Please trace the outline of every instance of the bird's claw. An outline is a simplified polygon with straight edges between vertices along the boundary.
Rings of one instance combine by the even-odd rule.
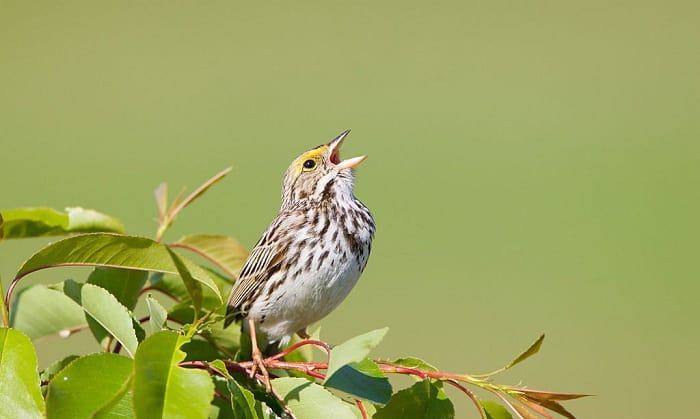
[[[250,372],[250,378],[254,378],[258,369],[262,375],[267,394],[268,392],[269,394],[272,390],[269,374],[267,370],[265,360],[261,352],[256,345],[252,351],[252,366]]]

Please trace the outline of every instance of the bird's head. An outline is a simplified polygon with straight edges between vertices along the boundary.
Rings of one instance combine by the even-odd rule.
[[[294,160],[287,170],[283,183],[283,206],[290,206],[296,202],[305,200],[312,201],[321,201],[331,199],[351,198],[354,179],[353,168],[363,161],[367,156],[362,156],[341,160],[339,155],[341,147],[350,130],[346,130],[328,143],[321,145],[302,154]]]

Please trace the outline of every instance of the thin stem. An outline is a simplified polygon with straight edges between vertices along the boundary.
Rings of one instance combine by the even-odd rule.
[[[397,366],[390,364],[386,364],[381,361],[378,361],[378,365],[381,370],[386,373],[395,373],[409,375],[416,375],[423,379],[428,378],[427,372],[411,368]]]
[[[2,313],[3,324],[5,328],[9,328],[10,326],[9,310],[3,299],[0,299],[0,305],[1,305],[0,309]],[[2,279],[0,276],[0,293],[4,298],[4,293],[2,285]],[[0,217],[0,223],[2,219]]]
[[[85,325],[77,326],[71,329],[64,329],[56,333],[49,335],[41,336],[35,339],[34,342],[39,342],[45,339],[52,338],[56,336],[63,338],[69,337],[74,334],[85,330],[90,327],[86,324]]]
[[[180,211],[201,195],[214,184],[220,180],[230,172],[233,168],[229,167],[221,171],[205,182],[182,201],[174,208],[172,208],[168,211],[160,222],[156,235],[155,241],[160,242],[164,234],[176,218]]]
[[[307,339],[296,343],[283,351],[268,358],[274,360],[282,358],[292,352],[304,346],[309,345],[313,345],[320,348],[325,352],[327,356],[330,356],[330,349],[329,345],[324,342],[317,340]]]
[[[202,361],[183,361],[179,363],[178,362],[178,366],[185,367],[190,367],[208,370],[211,373],[213,373],[222,377],[227,378],[225,374],[213,367],[209,363]]]
[[[327,364],[320,364],[319,366],[315,366],[314,363],[303,363],[280,361],[274,360],[270,360],[265,363],[272,369],[278,369],[293,370],[301,372],[309,376],[323,380],[326,378],[325,374],[315,371],[317,368],[322,369],[327,369]]]
[[[385,373],[391,373],[416,376],[422,379],[433,379],[443,381],[456,388],[469,397],[479,412],[481,419],[487,419],[486,413],[475,394],[459,381],[485,389],[498,397],[519,419],[523,419],[523,415],[519,409],[502,394],[505,390],[507,392],[510,387],[492,384],[483,380],[475,379],[471,376],[437,371],[429,371],[396,365],[386,361],[378,360],[376,362],[381,371]],[[318,370],[328,370],[329,362],[291,362],[279,360],[285,355],[276,354],[263,360],[264,365],[270,369],[277,369],[297,371],[316,379],[325,380],[326,375]],[[236,372],[250,375],[255,367],[255,361],[234,362],[230,360],[224,360],[227,369],[231,372]],[[534,410],[547,417],[546,407],[539,405],[535,401],[527,399],[522,402],[530,406]],[[300,342],[287,349],[287,354],[305,345],[317,345],[316,341],[309,340]],[[259,382],[267,387],[272,381],[260,373],[255,373],[254,378]],[[364,419],[368,416],[363,404],[358,398],[354,400]],[[181,362],[181,366],[191,365],[203,368],[204,364],[199,361]],[[288,408],[282,399],[270,385],[272,391],[275,395]],[[328,345],[318,345],[324,347]]]
[[[434,371],[425,371],[396,365],[388,361],[376,360],[377,363],[382,371],[390,373],[395,373],[409,375],[416,375],[424,379],[427,378],[431,378],[441,380],[446,380],[450,379],[458,381],[462,381],[481,386],[487,384],[484,380],[478,379],[466,374],[459,374]]]
[[[357,399],[355,399],[355,403],[357,406],[361,414],[363,419],[368,419],[369,417],[367,412],[361,400]]]
[[[217,391],[215,389],[214,393],[215,397],[219,398],[220,399],[230,403],[230,400],[226,397]]]
[[[225,365],[226,365],[228,371],[230,372],[247,373],[248,370],[244,367],[238,363],[228,360],[223,360]]]
[[[383,361],[377,361],[378,366],[384,373],[391,373],[417,376],[422,379],[431,378],[445,381],[449,380],[471,382],[462,375],[457,374],[422,370],[388,364]],[[318,378],[326,378],[320,376],[323,375],[314,371],[318,370],[328,370],[328,362],[298,362],[280,361],[278,355],[264,359],[265,364],[272,369],[296,370]],[[233,363],[247,370],[253,366],[253,361],[244,361],[237,363]],[[483,386],[485,384],[478,381],[471,384]]]
[[[455,380],[449,379],[445,381],[452,385],[460,390],[468,396],[472,401],[475,405],[480,414],[482,419],[487,419],[486,413],[483,408],[480,404],[478,399],[475,394]]]
[[[500,392],[490,387],[484,387],[485,389],[493,394],[499,398],[512,412],[516,415],[518,419],[525,419],[521,414],[507,398]]]
[[[224,169],[206,181],[194,191],[183,200],[174,210],[170,211],[170,219],[174,220],[179,213],[184,208],[201,195],[214,184],[220,180],[232,171],[232,166]]]
[[[8,309],[9,310],[11,298],[14,291],[14,289],[19,281],[21,280],[22,276],[18,276],[20,277],[15,277],[8,288],[7,293],[5,296],[4,303],[4,308]],[[7,327],[9,327],[9,315],[8,313]]]

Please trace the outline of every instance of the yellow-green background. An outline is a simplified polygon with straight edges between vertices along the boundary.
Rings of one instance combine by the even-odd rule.
[[[386,325],[391,331],[376,353],[382,356],[422,356],[445,370],[478,373],[498,368],[542,332],[548,333],[542,353],[499,379],[540,388],[597,394],[592,398],[567,404],[579,417],[632,418],[694,417],[699,369],[698,292],[700,217],[700,5],[672,2],[269,2],[33,2],[1,0],[0,5],[0,208],[35,205],[92,207],[121,218],[132,234],[152,235],[156,226],[152,189],[167,180],[173,190],[194,186],[230,164],[235,172],[182,214],[169,237],[195,232],[232,234],[250,247],[277,211],[282,173],[295,155],[352,127],[343,155],[370,155],[358,171],[356,194],[373,210],[378,227],[372,258],[362,279],[347,301],[323,322],[323,336],[332,343]],[[0,271],[6,285],[20,263],[46,240],[7,241],[0,245]],[[459,417],[476,417],[463,396],[455,393]],[[59,281],[72,271],[56,270],[26,281]],[[39,343],[42,365],[51,359],[50,342]]]

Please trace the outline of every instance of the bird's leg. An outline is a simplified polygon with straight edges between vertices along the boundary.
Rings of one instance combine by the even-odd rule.
[[[251,351],[253,364],[250,373],[250,377],[254,378],[256,371],[259,369],[265,380],[266,393],[270,393],[272,389],[271,386],[269,374],[265,365],[264,359],[262,354],[258,346],[256,336],[255,325],[253,319],[249,318],[248,320],[249,324],[249,328],[251,339],[252,349]]]

